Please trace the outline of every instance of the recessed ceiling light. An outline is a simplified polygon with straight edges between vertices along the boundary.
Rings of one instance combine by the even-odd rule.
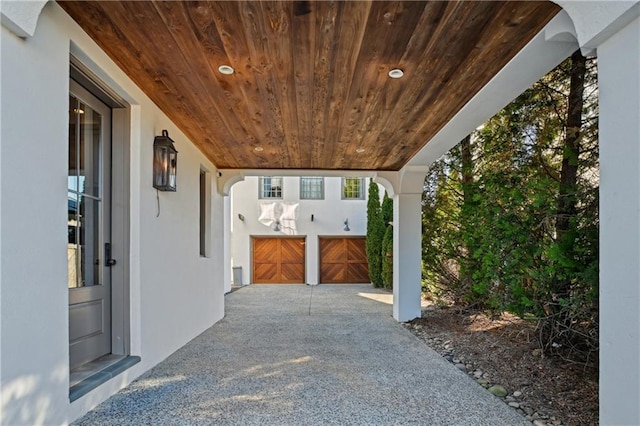
[[[228,65],[220,65],[218,69],[220,73],[226,75],[230,75],[234,73],[234,68]]]
[[[264,151],[264,148],[260,146],[256,146],[255,148],[254,146],[254,151],[256,152],[260,152]]]
[[[388,76],[391,78],[398,79],[402,77],[403,77],[404,73],[401,69],[395,68],[396,69],[392,69],[388,72]]]
[[[354,151],[356,151],[356,153],[362,153],[366,150],[363,148],[358,148]]]

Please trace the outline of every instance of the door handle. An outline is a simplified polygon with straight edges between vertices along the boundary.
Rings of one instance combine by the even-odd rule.
[[[111,267],[112,266],[116,265],[117,261],[115,259],[111,258],[111,244],[109,243],[105,243],[105,266]]]

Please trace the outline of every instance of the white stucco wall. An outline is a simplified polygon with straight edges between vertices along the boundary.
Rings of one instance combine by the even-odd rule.
[[[325,200],[300,200],[300,177],[283,177],[283,200],[259,200],[259,177],[251,176],[233,186],[231,193],[231,254],[233,267],[243,267],[243,284],[251,284],[251,236],[274,236],[293,235],[283,230],[279,232],[273,231],[273,226],[266,226],[258,221],[260,210],[259,203],[266,202],[299,203],[295,235],[306,237],[306,283],[313,285],[318,284],[319,276],[319,267],[318,236],[366,236],[366,200],[341,200],[341,177],[325,177]],[[350,231],[343,231],[345,219],[349,220]],[[365,182],[365,196],[368,196],[368,188],[369,178]],[[244,222],[239,219],[238,214],[244,215]],[[380,187],[380,192],[384,195],[384,189]],[[315,219],[311,222],[311,214]]]
[[[1,27],[1,115],[0,178],[1,258],[0,262],[1,378],[1,401],[0,424],[66,424],[81,415],[223,317],[223,200],[215,191],[216,184],[212,181],[210,257],[201,258],[199,254],[199,173],[201,165],[210,171],[213,181],[216,170],[171,122],[53,1],[44,8],[33,37],[22,40],[6,28]],[[131,354],[141,356],[141,362],[73,403],[69,402],[67,252],[68,85],[70,49],[91,61],[90,68],[131,104],[130,260]],[[179,152],[177,193],[160,193],[161,215],[156,217],[156,192],[151,186],[152,140],[163,128],[168,130]]]

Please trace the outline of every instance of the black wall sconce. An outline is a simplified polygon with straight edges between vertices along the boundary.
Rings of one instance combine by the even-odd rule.
[[[348,232],[349,230],[350,232],[350,228],[348,223],[348,219],[349,218],[345,219],[344,224],[345,225],[343,229],[343,230]]]
[[[314,220],[314,214],[311,214],[311,222],[315,221]]]
[[[273,229],[275,232],[279,232],[281,230],[280,225],[280,221],[278,220],[276,220],[275,225]]]
[[[162,130],[162,136],[156,136],[154,140],[153,153],[153,187],[161,191],[165,191],[176,192],[177,161],[177,151],[174,146],[174,142],[169,136],[167,130]]]
[[[242,214],[238,214],[238,218],[240,221],[244,221],[245,219],[245,218]]]

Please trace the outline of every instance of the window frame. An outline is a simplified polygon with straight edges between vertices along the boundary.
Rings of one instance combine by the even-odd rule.
[[[325,200],[325,182],[324,177],[314,176],[301,176],[300,179],[300,190],[299,196],[300,200]],[[320,185],[319,190],[319,197],[315,197],[309,196],[310,194],[305,195],[304,191],[305,187],[303,183],[304,179],[310,180],[309,182],[319,182]],[[312,194],[317,191],[314,191],[315,188],[311,188],[313,184],[309,183],[309,188]]]
[[[259,179],[258,190],[259,194],[258,195],[259,199],[267,199],[265,200],[274,199],[283,199],[284,181],[283,176],[260,176]],[[266,195],[266,191],[264,190],[265,180],[267,179],[280,179],[279,196],[275,195]],[[271,188],[268,193],[274,192],[273,186],[270,182]]]
[[[361,177],[343,177],[341,181],[341,200],[365,200],[366,196],[365,195],[365,178]],[[357,179],[359,182],[358,193],[358,197],[351,197],[346,195],[345,191],[347,179]]]

